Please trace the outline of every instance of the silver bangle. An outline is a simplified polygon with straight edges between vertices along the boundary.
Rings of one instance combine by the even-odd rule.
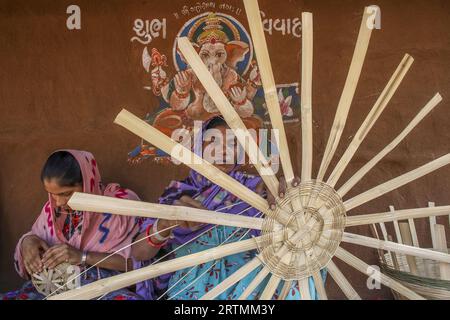
[[[82,257],[80,265],[83,266],[87,265],[86,264],[88,252],[87,251],[83,251]]]
[[[170,234],[168,237],[162,237],[159,232],[157,227],[159,219],[157,219],[153,225],[152,228],[152,233],[154,238],[160,242],[164,242],[168,240],[170,238]]]

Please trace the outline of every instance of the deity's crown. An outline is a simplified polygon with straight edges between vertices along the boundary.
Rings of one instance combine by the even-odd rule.
[[[198,45],[202,46],[203,44],[208,43],[217,43],[215,42],[226,43],[230,41],[224,31],[223,33],[223,28],[220,24],[220,18],[215,15],[217,14],[211,13],[206,20],[206,26],[203,28],[204,30],[200,35],[197,40]]]

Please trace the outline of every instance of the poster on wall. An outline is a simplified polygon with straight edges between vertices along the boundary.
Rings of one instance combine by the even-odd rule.
[[[187,37],[249,130],[269,126],[269,115],[265,102],[258,66],[249,31],[242,23],[246,18],[243,9],[226,3],[210,2],[203,2],[195,6],[184,6],[177,12],[172,13],[168,18],[158,19],[134,19],[133,34],[130,40],[131,45],[137,47],[142,55],[141,64],[132,67],[145,71],[147,81],[135,84],[150,92],[152,96],[157,98],[158,106],[147,113],[144,120],[168,136],[172,136],[175,131],[182,129],[192,133],[195,121],[206,121],[221,114],[214,103],[184,59],[177,46],[177,37]],[[289,83],[276,85],[284,123],[299,123],[300,107],[299,83]],[[261,11],[266,36],[279,35],[296,38],[301,38],[301,18],[267,18],[265,13]],[[168,163],[171,157],[145,141],[140,141],[128,155],[129,163],[139,163],[147,159],[160,163]],[[184,22],[174,38],[168,39],[167,32],[170,22],[179,19]],[[153,45],[153,40],[157,38],[171,42],[171,52],[166,52]],[[170,73],[169,68],[175,71]]]

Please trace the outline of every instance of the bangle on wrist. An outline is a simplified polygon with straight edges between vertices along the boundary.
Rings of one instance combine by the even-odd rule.
[[[168,238],[164,238],[166,239],[162,241],[163,242],[157,244],[152,241],[151,238],[156,235],[154,235],[154,232],[152,232],[152,237],[151,234],[151,233],[150,233],[153,228],[154,224],[148,226],[146,231],[147,239],[148,244],[152,247],[159,249],[167,244],[168,240]],[[159,239],[158,240],[159,242]]]
[[[87,251],[83,251],[81,261],[79,265],[80,266],[86,266],[87,257],[88,253]]]
[[[152,233],[154,238],[160,242],[162,242],[167,241],[170,237],[170,235],[166,237],[164,237],[160,235],[160,231],[158,229],[158,223],[159,219],[157,219],[152,226]]]

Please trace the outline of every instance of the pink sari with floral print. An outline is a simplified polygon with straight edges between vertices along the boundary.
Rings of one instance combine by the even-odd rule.
[[[119,250],[118,254],[129,260],[131,254],[131,248],[121,249],[131,244],[135,235],[139,230],[139,219],[132,217],[112,215],[107,213],[103,213],[82,212],[83,219],[82,226],[80,233],[76,232],[68,239],[63,236],[63,226],[62,219],[56,219],[55,214],[56,206],[50,194],[49,199],[44,206],[40,214],[32,227],[31,231],[22,236],[16,247],[14,258],[17,272],[24,278],[28,278],[27,272],[24,266],[21,251],[22,242],[25,237],[31,235],[36,235],[47,243],[50,247],[59,244],[65,243],[77,249],[85,251],[103,253],[113,253]],[[138,196],[131,190],[121,188],[118,184],[110,184],[103,188],[100,175],[97,164],[92,154],[84,151],[68,150],[63,150],[72,154],[78,162],[82,172],[83,182],[83,192],[93,194],[133,200],[139,200]]]

